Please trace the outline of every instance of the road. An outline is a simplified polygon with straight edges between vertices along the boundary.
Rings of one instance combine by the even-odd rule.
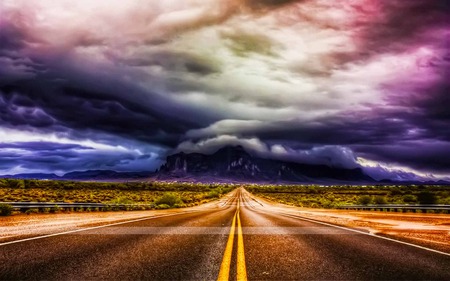
[[[156,216],[125,222],[81,229],[75,232],[65,233],[28,240],[18,240],[7,243],[0,243],[0,280],[247,280],[450,280],[450,255],[382,238],[356,230],[333,226],[303,218],[288,208],[277,207],[256,199],[241,187],[214,204],[209,204],[203,208],[189,209],[181,213]]]

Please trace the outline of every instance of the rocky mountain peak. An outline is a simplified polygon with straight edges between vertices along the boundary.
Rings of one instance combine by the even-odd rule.
[[[273,182],[322,182],[326,181],[363,182],[373,182],[374,180],[363,173],[362,169],[351,169],[335,168],[324,165],[313,165],[262,158],[250,154],[241,146],[229,146],[219,149],[214,153],[209,155],[200,153],[179,153],[168,156],[166,162],[159,171],[158,178],[163,179],[181,179],[185,178],[190,179],[205,179],[217,181]]]

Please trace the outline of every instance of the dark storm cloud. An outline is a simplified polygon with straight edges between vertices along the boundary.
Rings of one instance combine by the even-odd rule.
[[[370,50],[383,48],[385,49],[394,47],[398,44],[404,44],[413,43],[413,40],[421,36],[429,35],[434,36],[433,31],[440,27],[448,27],[450,24],[449,16],[450,12],[450,2],[437,0],[412,0],[408,1],[396,0],[394,1],[381,1],[380,6],[382,15],[379,19],[370,23],[367,28],[362,34],[366,44],[365,49]],[[429,32],[432,34],[424,34],[424,32]]]
[[[25,97],[16,96],[12,97],[3,93],[0,89],[0,120],[3,125],[9,124],[11,126],[27,126],[27,125],[38,128],[43,128],[51,126],[54,124],[54,120],[46,114],[41,110],[34,107],[32,102],[29,98]]]
[[[11,14],[4,12],[0,18],[0,79],[4,81],[8,79],[14,80],[16,78],[29,77],[46,70],[46,68],[40,63],[34,60],[28,55],[23,53],[23,50],[28,46],[33,44],[37,45],[43,43],[27,30],[27,26],[29,22],[24,17],[17,13],[11,13]]]
[[[21,81],[15,85],[7,85],[0,88],[0,118],[4,127],[23,127],[40,128],[44,131],[65,131],[74,135],[78,133],[82,136],[83,132],[94,131],[112,134],[151,143],[157,143],[167,146],[175,146],[181,136],[188,129],[196,126],[180,117],[165,114],[157,110],[153,110],[131,99],[117,97],[88,89],[77,88],[70,86],[59,87],[50,83],[44,85],[37,80]]]
[[[18,149],[34,151],[34,152],[41,151],[50,151],[80,149],[86,150],[87,149],[93,149],[93,148],[80,145],[76,144],[52,143],[53,142],[40,142],[34,141],[36,142],[18,142],[4,143],[0,143],[0,150],[9,148],[10,149]]]
[[[445,99],[442,104],[438,103],[430,103],[428,108],[422,104],[416,105],[409,112],[390,110],[376,109],[370,115],[366,112],[359,113],[349,113],[328,119],[324,119],[309,123],[302,123],[295,120],[274,122],[251,122],[235,121],[221,122],[204,129],[190,131],[186,136],[194,141],[225,135],[234,135],[240,138],[257,138],[267,144],[283,144],[294,149],[306,150],[323,146],[340,146],[350,148],[356,155],[385,163],[394,163],[423,171],[437,171],[441,173],[450,173],[450,131],[445,124],[449,124],[446,113],[434,115],[429,113],[438,112],[445,106]]]
[[[0,144],[0,170],[6,170],[12,167],[20,167],[27,170],[35,170],[47,172],[62,171],[67,172],[75,169],[79,170],[82,169],[86,170],[91,169],[113,169],[121,171],[146,170],[151,170],[156,169],[162,161],[149,154],[139,155],[124,151],[113,153],[106,151],[97,150],[87,146],[47,142],[15,142],[13,143],[4,143]]]
[[[0,55],[11,52],[19,50],[26,46],[26,41],[24,40],[26,36],[24,30],[21,26],[16,23],[10,21],[4,20],[0,20]]]
[[[425,171],[429,170],[442,173],[450,173],[450,143],[446,142],[432,141],[422,140],[424,141],[400,141],[396,143],[369,146],[361,145],[354,146],[354,150],[360,155],[373,160],[394,163],[413,168],[421,171]]]
[[[450,81],[443,76],[443,80],[428,88],[423,89],[419,89],[417,96],[409,101],[404,101],[422,111],[423,115],[421,119],[417,119],[416,122],[423,123],[423,126],[427,126],[436,131],[436,136],[446,137],[449,141],[450,133],[448,126],[441,126],[450,121],[450,95],[449,97],[450,89]],[[448,68],[443,70],[444,74],[450,75],[450,62]]]
[[[55,54],[38,54],[29,45],[36,42],[33,35],[27,32],[28,20],[10,13],[11,21],[1,21],[0,38],[2,43],[0,47],[0,57],[8,63],[0,65],[0,118],[2,127],[28,129],[38,128],[43,132],[63,132],[77,138],[93,137],[96,132],[115,135],[148,143],[171,147],[175,146],[185,131],[205,124],[208,120],[202,112],[198,114],[203,118],[197,118],[190,109],[182,108],[166,97],[111,78],[100,77],[90,77],[90,71],[83,73],[83,69],[77,69],[70,55],[54,49]],[[212,62],[188,52],[158,52],[149,60],[129,59],[132,65],[143,65],[154,64],[166,67],[168,71],[185,71],[201,75],[207,75],[218,71],[218,67]],[[99,37],[81,32],[72,43],[79,47],[101,46],[105,42]]]
[[[312,122],[302,123],[295,119],[287,121],[265,122],[242,122],[238,120],[221,123],[217,126],[212,126],[205,129],[193,130],[186,135],[194,139],[199,139],[224,134],[233,134],[244,137],[250,137],[254,136],[267,141],[298,141],[302,143],[307,143],[323,145],[330,144],[346,145],[357,144],[371,144],[390,143],[398,139],[409,139],[408,130],[414,128],[413,124],[409,124],[407,119],[409,115],[404,113],[396,112],[382,114],[380,111],[379,116],[369,117],[367,113],[351,114],[345,114],[331,118],[323,118]]]

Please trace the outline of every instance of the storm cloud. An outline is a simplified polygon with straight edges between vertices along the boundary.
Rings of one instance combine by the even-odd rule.
[[[56,171],[61,172],[91,168],[130,170],[154,169],[163,162],[166,155],[180,150],[210,153],[224,145],[239,144],[259,152],[262,156],[308,163],[317,163],[343,167],[364,166],[378,177],[410,179],[416,177],[448,177],[450,173],[450,98],[450,52],[447,41],[450,36],[449,4],[440,0],[384,1],[361,0],[353,1],[228,1],[222,0],[190,1],[79,1],[19,1],[0,2],[2,13],[0,20],[0,173],[19,171]]]

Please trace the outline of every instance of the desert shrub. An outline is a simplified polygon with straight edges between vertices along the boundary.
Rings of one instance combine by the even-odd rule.
[[[387,202],[385,197],[383,196],[376,196],[374,199],[375,204],[382,205],[382,204],[386,204]]]
[[[194,199],[188,196],[182,196],[181,199],[183,202],[187,203],[191,203],[195,200]]]
[[[403,193],[399,188],[395,188],[390,191],[391,196],[400,195],[404,194]]]
[[[51,213],[57,213],[61,211],[62,210],[61,207],[60,207],[57,205],[53,206],[50,210]]]
[[[337,205],[332,201],[328,200],[321,200],[320,203],[321,201],[321,206],[324,208],[333,208]]]
[[[41,211],[43,213],[49,213],[51,209],[49,208],[42,208]]]
[[[360,197],[359,196],[358,203],[359,203],[363,205],[366,205],[371,203],[372,201],[372,197],[368,195],[364,195]]]
[[[308,193],[316,194],[319,193],[319,192],[316,187],[313,186],[309,188]]]
[[[441,204],[450,204],[450,196],[447,197],[443,198],[440,198],[442,199],[438,202]]]
[[[220,193],[218,191],[214,190],[212,191],[211,191],[204,197],[209,198],[216,198],[220,197]]]
[[[408,195],[404,195],[403,198],[403,202],[408,203],[416,203],[417,201],[417,200],[416,196],[409,194]]]
[[[169,193],[165,193],[165,194],[156,200],[155,203],[157,205],[167,205],[170,207],[175,206],[173,205],[178,204],[183,203],[181,199],[177,194]]]
[[[111,210],[114,211],[120,211],[121,210],[120,206],[116,205],[113,205]]]
[[[32,214],[39,213],[39,209],[35,208],[31,208],[27,210],[26,209],[25,214],[29,215],[30,214]]]
[[[25,184],[24,180],[18,179],[5,179],[6,186],[10,188],[25,188]]]
[[[157,205],[156,209],[166,209],[170,208],[170,206],[166,204],[160,204],[158,205]]]
[[[437,200],[437,197],[432,193],[428,191],[421,191],[417,196],[417,200],[418,200],[420,204],[436,204]]]
[[[135,202],[126,197],[122,196],[122,197],[115,198],[114,200],[110,201],[110,203],[115,204],[132,204]]]
[[[0,204],[0,216],[8,216],[12,215],[13,209],[14,208],[10,205],[6,204]]]

